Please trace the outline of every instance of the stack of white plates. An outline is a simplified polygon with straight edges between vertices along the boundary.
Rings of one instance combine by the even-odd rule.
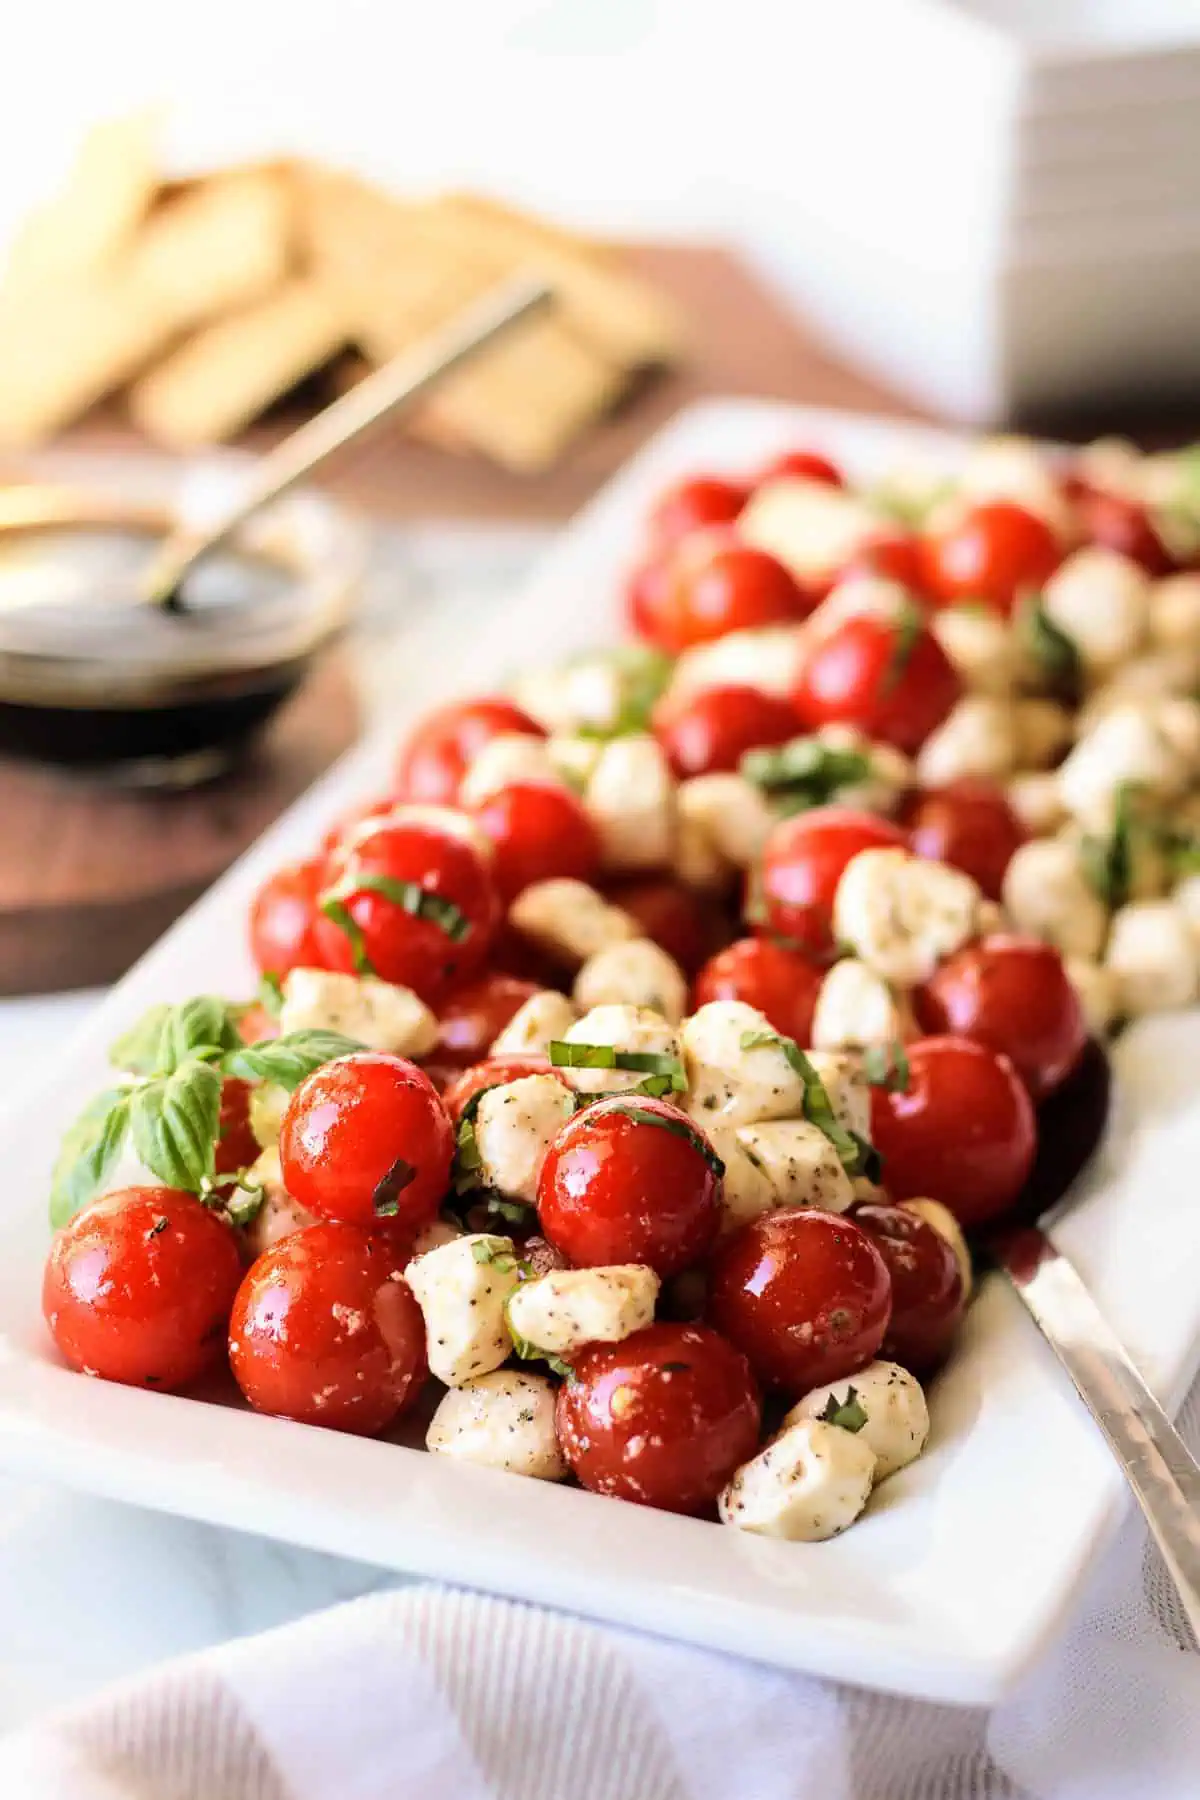
[[[1200,0],[839,0],[795,42],[800,65],[786,182],[772,176],[746,206],[748,240],[838,348],[914,397],[954,416],[983,422],[1113,398],[1169,396],[1200,390]]]

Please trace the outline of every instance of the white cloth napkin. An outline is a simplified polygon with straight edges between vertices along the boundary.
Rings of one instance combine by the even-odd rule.
[[[2,1800],[1195,1800],[1200,1793],[1200,1660],[1167,1576],[1138,1516],[1129,1519],[1100,1566],[1074,1624],[1009,1700],[991,1714],[889,1699],[475,1594],[420,1586],[369,1596],[286,1627],[181,1660],[26,1731],[0,1746]],[[1181,1426],[1193,1447],[1200,1439],[1200,1383],[1186,1406]]]

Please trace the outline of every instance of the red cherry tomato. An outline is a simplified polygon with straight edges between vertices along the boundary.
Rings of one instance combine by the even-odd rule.
[[[317,1215],[362,1226],[414,1232],[434,1217],[448,1185],[454,1135],[445,1107],[422,1069],[400,1057],[364,1051],[320,1067],[296,1087],[284,1115],[279,1144],[284,1187],[293,1198]]]
[[[568,789],[551,783],[520,782],[494,792],[474,808],[474,817],[495,848],[494,873],[502,898],[509,901],[532,883],[558,878],[573,878],[590,884],[601,867],[601,843],[598,831],[580,800]]]
[[[761,1215],[743,1226],[718,1246],[711,1263],[707,1315],[720,1332],[746,1353],[756,1377],[765,1386],[795,1398],[814,1387],[854,1373],[876,1357],[888,1326],[891,1298],[887,1265],[869,1234],[847,1218],[822,1211],[784,1209]]]
[[[694,983],[693,1004],[695,1008],[716,1000],[740,1000],[763,1012],[774,1029],[803,1047],[810,1044],[813,1012],[825,970],[802,953],[763,937],[738,939],[708,961]]]
[[[889,535],[870,540],[857,551],[843,572],[844,576],[873,574],[896,582],[917,595],[922,592],[923,578],[921,558],[916,538],[903,535]]]
[[[827,632],[811,649],[803,663],[792,698],[803,727],[811,731],[828,724],[852,724],[872,739],[889,743],[912,755],[949,714],[961,694],[961,679],[913,605],[899,619],[866,613],[855,614]]]
[[[1000,901],[1005,872],[1013,854],[1026,840],[1027,834],[999,786],[981,778],[963,778],[912,796],[901,816],[909,832],[910,849],[919,857],[950,864],[973,877],[988,898]]]
[[[891,1204],[871,1203],[854,1207],[851,1217],[868,1233],[887,1266],[891,1282],[892,1307],[889,1323],[880,1354],[919,1375],[931,1373],[946,1359],[966,1307],[962,1276],[954,1251],[943,1236],[919,1216]]]
[[[625,586],[625,614],[628,627],[637,637],[657,643],[660,628],[659,622],[667,607],[670,579],[670,549],[653,555],[634,567],[627,576]]]
[[[315,931],[319,916],[318,899],[326,874],[324,860],[313,860],[282,867],[262,885],[251,904],[249,919],[251,951],[259,971],[284,977],[295,967],[323,967]]]
[[[679,882],[667,879],[652,878],[646,880],[624,881],[604,885],[606,896],[638,921],[644,934],[671,954],[687,974],[693,973],[727,932],[719,906]]]
[[[616,1343],[591,1345],[573,1358],[574,1379],[559,1389],[556,1421],[560,1445],[574,1475],[591,1491],[683,1514],[707,1513],[738,1466],[753,1456],[758,1447],[761,1407],[745,1357],[704,1325],[657,1323]]]
[[[245,1396],[257,1411],[370,1436],[386,1428],[417,1396],[427,1371],[423,1315],[403,1276],[403,1251],[348,1224],[322,1222],[287,1235],[259,1257],[246,1273],[235,1302],[228,1336],[232,1370]]]
[[[1078,497],[1077,506],[1085,536],[1089,541],[1120,553],[1136,563],[1152,578],[1161,578],[1171,573],[1177,565],[1152,524],[1145,508],[1131,499],[1090,489]]]
[[[250,1126],[249,1107],[252,1088],[250,1082],[227,1076],[222,1082],[215,1162],[215,1174],[220,1175],[231,1174],[246,1168],[256,1161],[260,1153],[260,1147]]]
[[[905,836],[897,826],[866,812],[826,805],[796,815],[773,828],[764,849],[761,866],[762,930],[792,941],[810,953],[826,957],[833,951],[832,912],[835,893],[843,871],[852,858],[865,849],[906,847]]]
[[[1053,531],[1042,519],[1015,503],[999,500],[972,505],[959,519],[921,539],[922,586],[937,602],[947,605],[969,599],[983,600],[1008,613],[1022,594],[1038,589],[1062,561],[1062,550]]]
[[[968,1038],[1008,1057],[1037,1103],[1065,1082],[1081,1058],[1089,1034],[1080,1003],[1057,950],[1039,941],[999,935],[965,947],[941,963],[930,979],[913,995],[919,1022],[927,1033]]]
[[[500,919],[500,903],[493,875],[479,851],[462,837],[420,823],[387,824],[359,842],[340,868],[330,872],[330,883],[341,895],[342,918],[320,916],[314,931],[324,967],[349,973],[368,969],[383,979],[412,989],[428,1003],[436,1004],[455,979],[464,979],[483,966]]]
[[[547,1155],[538,1182],[538,1212],[543,1234],[578,1267],[644,1262],[665,1278],[700,1260],[714,1239],[719,1223],[721,1183],[704,1137],[679,1110],[660,1100],[640,1097],[603,1099],[583,1109],[562,1129]]]
[[[1036,1121],[1029,1095],[1009,1059],[962,1037],[942,1036],[920,1040],[908,1047],[909,1081],[905,1092],[879,1087],[872,1089],[872,1141],[882,1157],[887,1190],[894,1199],[925,1197],[941,1200],[965,1226],[974,1226],[998,1216],[1016,1201],[1032,1168],[1036,1145]]]
[[[412,735],[399,756],[396,773],[397,799],[417,802],[453,804],[467,767],[485,745],[497,736],[513,733],[543,737],[547,734],[526,712],[510,702],[498,696],[445,706],[430,714]]]
[[[529,1054],[488,1057],[456,1075],[446,1087],[441,1099],[452,1122],[456,1127],[466,1107],[475,1096],[488,1088],[519,1080],[529,1075],[560,1072],[553,1069],[547,1057]]]
[[[706,526],[731,524],[742,511],[749,494],[746,483],[721,477],[704,475],[681,480],[663,492],[653,506],[648,519],[648,534],[651,542],[660,549],[669,548],[691,533]]]
[[[42,1298],[44,1316],[60,1352],[73,1367],[115,1382],[171,1390],[185,1386],[223,1362],[226,1325],[242,1273],[236,1238],[228,1224],[191,1194],[167,1187],[144,1186],[113,1191],[90,1203],[56,1235],[45,1267]]]
[[[644,635],[672,654],[734,631],[799,622],[811,609],[811,603],[782,563],[765,552],[740,542],[730,528],[713,528],[688,538],[677,547],[661,580],[644,586],[641,596],[640,627]]]
[[[439,1041],[433,1054],[441,1063],[461,1068],[476,1063],[486,1056],[492,1043],[524,1003],[540,991],[538,985],[500,973],[488,973],[456,988],[442,1002],[439,1009]]]
[[[382,821],[401,804],[393,795],[364,801],[347,810],[326,833],[321,842],[322,851],[328,856],[344,849],[349,841],[361,835],[366,835],[366,827]]]
[[[789,701],[748,686],[730,685],[707,688],[697,693],[661,702],[655,711],[652,728],[678,779],[716,772],[737,770],[742,755],[753,748],[777,746],[798,735],[801,726]]]
[[[760,486],[772,481],[784,479],[799,479],[817,482],[836,487],[845,487],[844,477],[834,463],[819,453],[807,450],[796,450],[781,454],[765,465],[755,480],[755,485]]]

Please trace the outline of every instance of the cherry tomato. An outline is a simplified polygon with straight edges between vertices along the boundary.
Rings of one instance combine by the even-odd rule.
[[[848,724],[911,755],[944,720],[962,693],[960,678],[914,604],[897,619],[864,612],[850,616],[817,640],[804,660],[792,698],[803,727],[811,731],[828,724]]]
[[[919,594],[923,592],[923,570],[917,540],[911,536],[896,534],[869,540],[853,556],[842,574],[846,576],[873,574],[896,582],[912,592]]]
[[[501,973],[488,973],[456,988],[448,995],[439,1008],[439,1039],[433,1056],[444,1064],[462,1068],[485,1058],[492,1043],[526,1001],[541,991],[537,984],[517,979]]]
[[[1026,1090],[1009,1059],[962,1037],[944,1036],[923,1039],[908,1047],[909,1081],[905,1091],[873,1087],[871,1140],[882,1156],[887,1190],[894,1199],[925,1197],[940,1200],[966,1226],[976,1226],[1001,1214],[1018,1199],[1033,1164],[1037,1135],[1034,1111]]]
[[[474,817],[494,846],[494,875],[503,899],[509,901],[532,883],[558,878],[573,878],[590,884],[601,866],[601,842],[597,829],[579,798],[568,789],[551,783],[519,782],[494,792],[474,808]]]
[[[811,609],[811,603],[783,564],[769,554],[739,541],[730,528],[713,528],[688,538],[674,551],[663,579],[643,587],[640,626],[643,634],[672,654],[733,631],[799,622]]]
[[[887,1266],[891,1282],[891,1316],[880,1354],[920,1375],[929,1374],[945,1360],[966,1308],[963,1280],[957,1259],[948,1241],[921,1217],[884,1202],[855,1206],[850,1217],[869,1234]]]
[[[379,1433],[416,1399],[427,1371],[423,1316],[403,1276],[404,1253],[397,1246],[345,1223],[322,1222],[288,1234],[252,1263],[237,1294],[229,1330],[229,1356],[235,1379],[252,1406],[260,1412],[364,1435]]]
[[[759,1382],[791,1398],[860,1370],[877,1355],[887,1329],[891,1300],[888,1267],[870,1235],[847,1218],[818,1210],[781,1209],[752,1219],[719,1245],[711,1261],[707,1315],[718,1330],[745,1353]]]
[[[462,980],[483,966],[500,918],[500,903],[493,875],[479,851],[463,838],[421,823],[387,824],[358,843],[339,870],[331,870],[330,883],[340,896],[341,917],[320,916],[314,929],[323,967],[348,972],[370,971],[388,981],[407,987],[434,1006],[456,978]]]
[[[345,848],[349,841],[366,833],[365,828],[387,818],[401,804],[394,795],[364,801],[347,810],[324,835],[321,846],[327,857]]]
[[[1087,1165],[1101,1141],[1107,1121],[1111,1094],[1111,1070],[1106,1050],[1095,1038],[1089,1038],[1077,1066],[1037,1110],[1038,1147],[1032,1172],[1021,1196],[1018,1217],[1033,1222],[1058,1201]]]
[[[737,770],[742,754],[755,748],[779,746],[800,733],[799,721],[789,701],[748,686],[730,684],[705,689],[700,692],[661,702],[654,712],[653,730],[677,777],[683,779],[713,772]]]
[[[719,905],[678,881],[660,878],[606,883],[604,890],[607,897],[637,920],[645,935],[666,950],[688,974],[693,973],[727,932]]]
[[[700,1132],[678,1109],[658,1099],[639,1097],[602,1099],[575,1115],[561,1131],[546,1156],[538,1182],[538,1213],[543,1233],[577,1267],[643,1262],[665,1279],[701,1259],[715,1237],[719,1223],[721,1181],[713,1166],[714,1156]]]
[[[761,1407],[745,1356],[704,1325],[657,1323],[616,1343],[591,1345],[573,1358],[574,1379],[559,1389],[556,1423],[560,1444],[574,1475],[591,1491],[682,1514],[708,1513],[731,1476],[758,1448]]]
[[[279,1143],[284,1186],[292,1197],[317,1215],[362,1226],[414,1232],[434,1217],[448,1185],[454,1135],[446,1109],[424,1072],[411,1062],[383,1053],[361,1052],[321,1066],[297,1085],[284,1116]]]
[[[1121,496],[1090,490],[1079,495],[1077,505],[1085,535],[1091,542],[1120,553],[1136,563],[1151,577],[1160,578],[1172,572],[1177,566],[1151,522],[1145,508],[1132,500]]]
[[[475,1096],[488,1088],[519,1080],[529,1075],[560,1072],[552,1068],[548,1057],[530,1054],[486,1057],[469,1068],[456,1074],[443,1093],[442,1101],[453,1124],[457,1126],[466,1107]]]
[[[908,830],[910,848],[918,857],[950,864],[973,877],[988,898],[1000,901],[1005,872],[1013,854],[1026,840],[1027,834],[1000,787],[986,779],[966,777],[912,796],[901,816]]]
[[[836,487],[845,487],[844,477],[834,463],[819,453],[807,450],[796,450],[781,454],[765,465],[755,480],[755,485],[760,486],[772,481],[784,479],[799,479],[817,482]]]
[[[669,549],[652,555],[634,567],[627,576],[625,586],[625,616],[629,628],[637,637],[653,642],[658,642],[660,620],[668,605],[671,557]]]
[[[190,1193],[158,1185],[115,1190],[88,1204],[55,1236],[45,1268],[42,1299],[44,1316],[60,1353],[75,1368],[119,1383],[173,1390],[189,1384],[224,1361],[225,1330],[242,1272],[235,1234],[223,1220]]]
[[[825,957],[833,952],[832,908],[840,877],[853,857],[865,849],[905,847],[906,839],[900,828],[872,814],[836,806],[824,806],[795,815],[774,827],[763,850],[760,891],[763,913],[762,930],[791,941],[810,953]]]
[[[453,804],[467,767],[485,745],[497,736],[513,733],[543,737],[547,734],[526,712],[502,697],[491,697],[445,706],[428,715],[403,748],[396,767],[397,799],[417,802]]]
[[[1038,589],[1062,561],[1062,550],[1053,531],[1042,519],[1013,502],[998,500],[971,505],[957,520],[921,539],[922,586],[937,601],[946,605],[969,599],[984,600],[1009,613],[1021,594]]]
[[[262,885],[251,904],[249,919],[251,953],[260,972],[284,977],[295,967],[323,967],[315,930],[319,917],[318,898],[325,881],[325,861],[318,859],[282,867]]]
[[[231,1174],[246,1168],[256,1161],[260,1153],[260,1147],[250,1126],[249,1109],[252,1087],[248,1081],[226,1076],[221,1087],[218,1134],[215,1159],[215,1172],[219,1175]]]
[[[654,504],[648,519],[648,534],[651,542],[661,549],[669,548],[694,531],[705,527],[732,523],[742,511],[749,494],[746,483],[721,477],[701,475],[682,480],[665,490]]]
[[[694,1008],[719,1000],[741,1000],[762,1012],[776,1031],[805,1047],[810,1043],[813,1013],[825,970],[802,953],[766,938],[740,938],[710,959],[695,979],[693,998]]]
[[[1008,1057],[1036,1103],[1057,1089],[1080,1061],[1087,1039],[1087,1028],[1080,1002],[1057,949],[1035,940],[999,935],[968,945],[941,963],[929,980],[913,995],[921,1029],[933,1035],[951,1034],[972,1040]]]

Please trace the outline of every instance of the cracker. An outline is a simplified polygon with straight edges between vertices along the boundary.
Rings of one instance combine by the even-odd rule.
[[[287,176],[279,169],[257,168],[214,176],[189,184],[154,212],[130,251],[130,280],[174,318],[181,331],[258,299],[283,282],[293,259],[293,196]]]
[[[307,375],[328,362],[346,344],[346,324],[337,302],[320,282],[299,277],[261,301],[198,332],[133,386],[128,397],[131,414],[139,426],[155,439],[170,446],[185,447],[216,443],[232,436]]]
[[[85,137],[63,190],[29,216],[15,236],[5,267],[5,284],[12,288],[33,286],[64,275],[103,268],[125,249],[150,208],[158,183],[156,161],[159,115],[149,111],[96,125]]]

